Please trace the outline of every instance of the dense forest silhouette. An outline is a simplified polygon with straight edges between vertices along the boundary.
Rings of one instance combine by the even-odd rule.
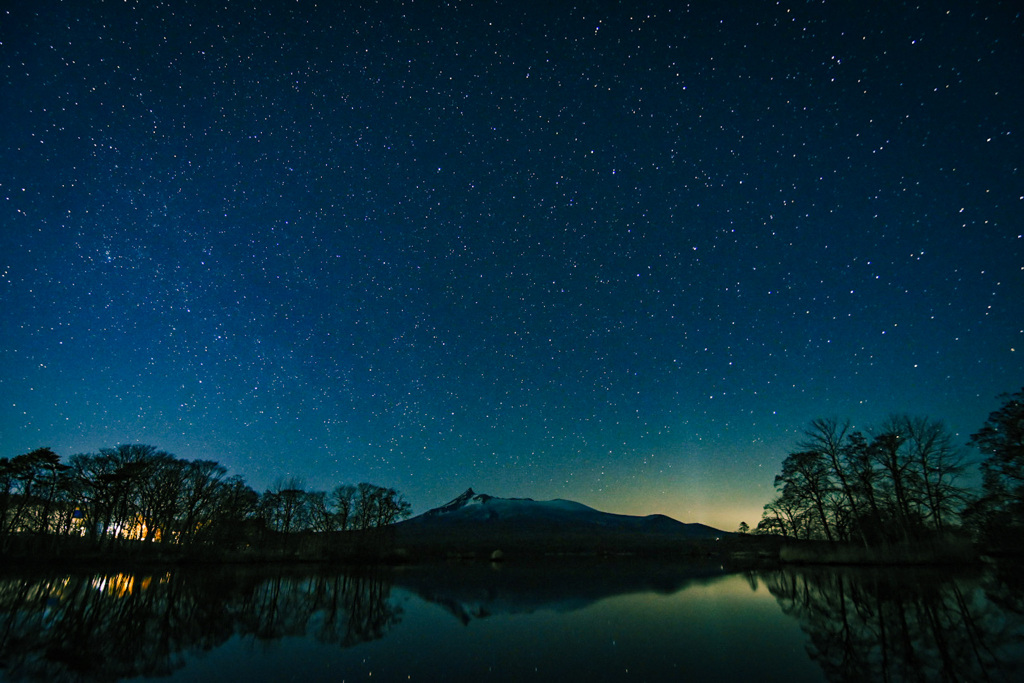
[[[843,543],[877,550],[936,544],[955,547],[957,539],[978,541],[987,551],[1019,551],[1024,525],[1024,390],[1004,397],[1006,403],[990,415],[981,429],[969,438],[981,453],[982,490],[978,493],[962,483],[971,465],[968,451],[940,420],[896,414],[865,434],[836,419],[814,419],[805,430],[796,450],[787,455],[774,482],[778,493],[766,506],[756,532],[762,534],[777,534],[790,539]]]
[[[408,502],[396,490],[367,483],[339,486],[330,492],[306,491],[297,479],[283,480],[259,495],[238,476],[228,477],[226,468],[215,461],[179,459],[150,445],[126,444],[94,453],[73,455],[65,462],[48,447],[0,461],[0,553],[16,556],[90,552],[111,555],[140,552],[148,546],[187,551],[194,555],[248,551],[262,553],[327,553],[338,532],[359,532],[360,544],[379,537],[374,533],[411,514]]]

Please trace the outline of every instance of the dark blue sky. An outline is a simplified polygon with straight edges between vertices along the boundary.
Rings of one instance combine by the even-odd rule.
[[[0,457],[48,445],[64,456],[127,442],[150,443],[184,458],[218,459],[260,491],[286,475],[319,489],[366,480],[403,490],[418,513],[472,487],[498,496],[567,497],[613,512],[662,513],[728,528],[758,519],[782,460],[811,418],[839,415],[864,428],[897,411],[942,418],[964,441],[999,403],[995,395],[1024,386],[1024,248],[1022,154],[1024,102],[1024,25],[1017,2],[566,3],[300,2],[33,2],[6,3],[0,27]]]

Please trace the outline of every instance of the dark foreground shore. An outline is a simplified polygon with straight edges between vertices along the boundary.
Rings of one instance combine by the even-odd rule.
[[[987,552],[964,537],[948,536],[920,541],[874,547],[813,541],[799,542],[776,537],[732,535],[709,540],[683,540],[655,535],[613,535],[601,537],[585,534],[464,534],[415,536],[383,532],[364,534],[350,532],[330,534],[299,534],[270,536],[234,545],[182,545],[153,542],[111,540],[101,545],[83,538],[11,537],[0,555],[3,566],[102,566],[106,565],[131,566],[161,564],[243,564],[291,563],[337,565],[416,564],[443,561],[488,562],[562,562],[574,559],[659,559],[675,561],[714,560],[737,567],[785,564],[808,565],[889,566],[976,565]]]

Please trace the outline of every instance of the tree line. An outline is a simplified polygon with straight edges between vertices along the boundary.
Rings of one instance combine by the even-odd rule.
[[[852,429],[850,423],[818,417],[804,430],[795,450],[787,455],[774,482],[777,494],[765,507],[756,532],[793,538],[859,543],[869,546],[915,541],[966,527],[985,537],[1024,527],[1024,389],[1013,395],[1004,395],[1005,405],[991,414],[983,427],[969,441],[981,451],[982,490],[979,496],[961,481],[970,464],[967,451],[940,420],[895,414],[867,433]]]
[[[46,537],[79,536],[90,540],[100,549],[128,540],[186,545],[223,543],[257,533],[326,532],[382,528],[411,515],[411,506],[397,490],[366,483],[339,486],[331,491],[306,491],[297,479],[282,481],[259,495],[238,475],[228,476],[226,468],[213,460],[183,460],[149,445],[126,444],[92,453],[71,455],[65,462],[49,448],[40,448],[12,458],[0,458],[0,552],[6,551],[12,538],[29,535]]]

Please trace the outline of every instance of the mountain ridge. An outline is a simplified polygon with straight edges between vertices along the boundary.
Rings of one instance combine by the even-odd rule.
[[[538,515],[545,516],[585,516],[593,520],[602,520],[609,521],[644,520],[654,524],[677,524],[690,527],[707,529],[720,536],[728,533],[699,523],[685,523],[663,514],[657,513],[642,516],[603,512],[579,502],[559,498],[546,501],[538,501],[532,498],[503,498],[483,493],[476,493],[471,487],[449,502],[421,513],[420,518],[435,518],[455,514],[461,516],[481,516],[477,509],[486,511],[482,516],[491,519],[509,515],[518,516]]]
[[[540,501],[529,498],[502,498],[469,489],[442,505],[394,525],[397,545],[405,547],[430,548],[451,554],[490,552],[500,549],[512,549],[519,554],[660,554],[686,552],[696,543],[715,542],[732,534],[701,524],[684,523],[662,514],[638,516],[602,512],[579,502],[563,499]]]

